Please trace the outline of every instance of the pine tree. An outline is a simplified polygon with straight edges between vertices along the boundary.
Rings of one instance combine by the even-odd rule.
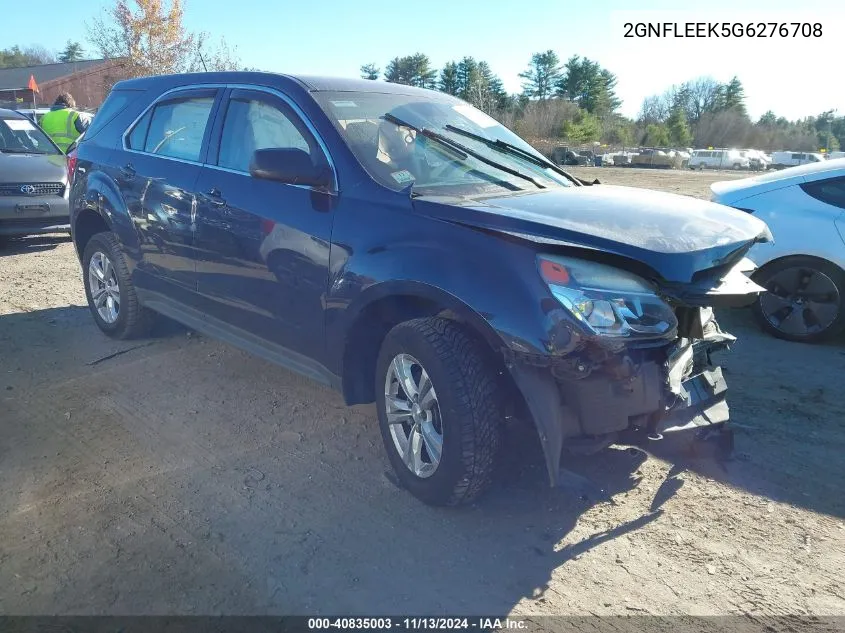
[[[369,63],[361,66],[360,69],[362,79],[373,80],[378,80],[380,73],[380,69],[373,63]]]
[[[458,95],[459,90],[458,65],[454,62],[447,62],[444,66],[440,73],[439,86],[439,90],[451,95]]]
[[[723,105],[724,109],[734,109],[742,114],[746,113],[744,101],[745,100],[744,89],[739,79],[735,75],[728,84],[724,88]]]
[[[679,102],[672,110],[666,122],[666,129],[668,133],[668,141],[667,145],[671,145],[675,147],[685,147],[689,146],[693,139],[687,120],[687,113]]]
[[[518,75],[524,80],[523,89],[525,95],[543,100],[553,96],[555,88],[561,78],[560,59],[552,49],[544,52],[533,54],[528,68]]]

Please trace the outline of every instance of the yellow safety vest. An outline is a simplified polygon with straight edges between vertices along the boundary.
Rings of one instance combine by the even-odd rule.
[[[41,127],[44,131],[59,147],[63,152],[67,152],[68,148],[80,135],[75,126],[75,123],[79,116],[78,112],[69,108],[65,108],[57,110],[53,110],[44,114],[41,121]]]

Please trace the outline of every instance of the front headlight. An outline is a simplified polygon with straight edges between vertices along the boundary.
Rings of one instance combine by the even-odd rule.
[[[645,280],[624,270],[586,260],[558,256],[538,255],[538,270],[552,293],[567,310],[593,333],[598,335],[618,337],[661,335],[677,327],[677,320],[671,307],[656,295],[651,285]]]

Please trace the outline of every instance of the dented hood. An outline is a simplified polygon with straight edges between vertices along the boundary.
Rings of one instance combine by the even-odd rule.
[[[413,204],[418,211],[443,220],[515,236],[541,244],[587,249],[613,254],[638,261],[652,269],[663,279],[673,282],[690,282],[697,272],[739,261],[755,242],[771,241],[771,234],[765,223],[751,215],[719,204],[684,196],[636,188],[604,185],[563,188],[480,200],[420,197]]]

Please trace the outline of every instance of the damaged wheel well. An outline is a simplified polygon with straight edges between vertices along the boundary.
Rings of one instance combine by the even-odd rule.
[[[496,349],[494,342],[482,333],[464,316],[434,300],[411,295],[393,295],[376,300],[359,314],[346,336],[347,341],[343,356],[342,377],[344,399],[348,405],[371,403],[375,401],[375,369],[377,357],[383,341],[388,332],[399,323],[420,317],[435,316],[452,320],[461,325],[466,334],[477,340],[487,366],[498,376],[500,392],[506,405],[507,415],[527,420],[531,419],[523,398],[506,366],[501,349]]]

